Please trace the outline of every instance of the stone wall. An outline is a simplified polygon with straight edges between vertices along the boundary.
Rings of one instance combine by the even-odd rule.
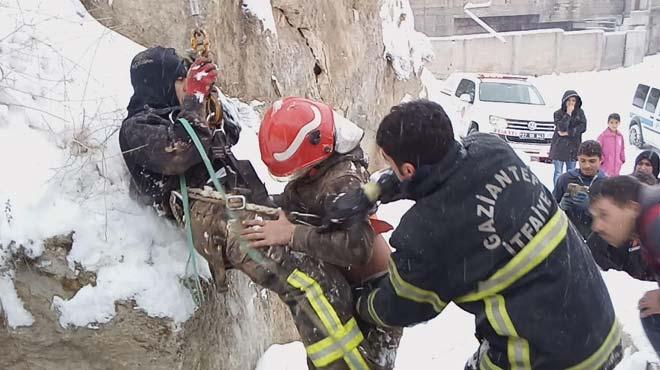
[[[570,22],[602,17],[619,16],[624,12],[626,1],[622,0],[541,0],[537,1],[521,0],[494,0],[489,8],[478,9],[474,10],[475,14],[490,20],[490,25],[496,30],[502,32],[511,30],[509,26],[518,22],[517,30],[526,30],[540,28],[548,28],[543,24],[558,24],[563,23],[570,24]],[[462,9],[466,2],[461,0],[410,0],[415,17],[416,29],[433,37],[479,33],[484,31],[477,27],[466,27],[465,24],[477,25],[466,16]]]
[[[271,102],[282,96],[296,95],[319,99],[329,103],[366,130],[364,145],[373,158],[377,158],[374,148],[375,129],[385,113],[407,93],[416,97],[422,87],[418,80],[397,81],[392,69],[383,57],[382,25],[379,13],[381,2],[352,0],[271,0],[278,35],[262,31],[261,21],[244,13],[240,0],[222,1],[200,0],[204,25],[209,31],[220,71],[219,81],[222,89],[228,94],[246,101],[257,100]],[[169,2],[165,7],[161,0],[113,0],[110,7],[107,0],[81,0],[92,15],[106,25],[145,46],[169,45],[182,49],[188,48],[189,33],[194,25],[188,14],[188,1]],[[177,20],[170,23],[162,20]]]
[[[564,73],[611,69],[641,63],[647,47],[647,31],[643,29],[609,33],[598,30],[567,32],[559,29],[512,32],[499,34],[508,42],[503,43],[495,37],[488,34],[435,38],[430,39],[437,57],[426,67],[439,78],[443,78],[455,71],[500,73],[530,75],[542,75],[554,73]]]

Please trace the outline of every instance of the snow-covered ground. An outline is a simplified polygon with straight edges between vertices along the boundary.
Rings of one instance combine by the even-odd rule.
[[[61,325],[94,326],[108,321],[114,316],[114,301],[133,298],[140,309],[153,316],[168,317],[182,323],[193,313],[194,305],[190,293],[181,284],[188,254],[181,232],[149,210],[139,207],[127,197],[128,177],[117,145],[116,130],[123,117],[130,93],[129,62],[141,47],[98,24],[77,1],[0,0],[0,127],[0,231],[0,311],[12,327],[30,325],[33,319],[15,294],[10,266],[5,263],[16,250],[16,245],[26,246],[28,255],[37,256],[43,251],[39,241],[46,237],[75,230],[74,246],[68,258],[71,265],[77,262],[98,274],[97,287],[86,286],[71,300],[54,299],[53,308],[59,311]],[[582,96],[589,124],[586,139],[595,138],[605,127],[608,114],[616,111],[624,118],[623,133],[635,84],[660,71],[660,56],[655,56],[634,67],[607,72],[570,74],[537,78],[536,82],[548,99],[558,104],[564,89],[576,89]],[[438,318],[405,331],[397,362],[397,369],[460,369],[476,347],[473,318],[451,305]],[[636,309],[637,299],[656,284],[635,281],[620,272],[604,273],[620,321],[642,351],[626,358],[619,369],[642,369],[646,360],[655,357],[643,334]],[[236,151],[239,156],[252,155],[258,171],[273,193],[282,186],[269,180],[263,165],[254,155],[257,151],[255,130],[259,117],[250,106],[237,102],[246,128]],[[304,351],[299,343],[274,347],[264,355],[259,369],[306,369]],[[382,207],[379,215],[395,224],[407,206],[404,202]],[[533,163],[532,168],[547,185],[553,173],[550,165]],[[629,173],[638,150],[629,147],[623,173]],[[436,83],[428,78],[429,93],[434,91]]]

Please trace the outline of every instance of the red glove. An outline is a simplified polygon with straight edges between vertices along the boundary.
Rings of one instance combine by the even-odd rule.
[[[200,102],[209,95],[211,88],[217,77],[217,66],[205,58],[197,58],[193,64],[190,67],[187,74],[186,91],[188,95],[196,96]]]

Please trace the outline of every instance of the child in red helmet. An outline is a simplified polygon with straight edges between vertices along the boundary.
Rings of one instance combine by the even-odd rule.
[[[367,162],[359,145],[364,131],[334,111],[326,104],[302,98],[291,97],[276,102],[265,114],[259,134],[261,156],[273,177],[289,181],[283,193],[276,201],[282,209],[279,219],[270,221],[258,220],[246,221],[242,236],[250,241],[252,247],[269,248],[265,254],[276,262],[288,275],[286,283],[269,275],[261,265],[252,263],[240,254],[240,268],[257,283],[278,293],[289,307],[307,351],[310,369],[392,369],[401,333],[400,329],[384,331],[357,322],[353,315],[353,303],[350,285],[358,285],[378,279],[385,274],[390,249],[382,236],[376,234],[368,218],[329,228],[321,225],[326,210],[337,196],[358,188],[368,181]],[[306,225],[292,223],[286,216],[293,214],[305,214]],[[235,259],[237,248],[228,248],[229,259]]]

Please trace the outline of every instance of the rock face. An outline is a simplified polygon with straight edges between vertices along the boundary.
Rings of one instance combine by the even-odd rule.
[[[148,317],[142,311],[134,309],[132,302],[121,302],[116,305],[117,314],[113,320],[97,329],[79,328],[64,329],[59,325],[57,313],[51,309],[51,302],[54,295],[69,299],[85,284],[95,284],[95,274],[83,271],[70,271],[65,258],[72,245],[71,234],[46,240],[44,254],[36,260],[17,258],[15,265],[15,285],[19,296],[36,321],[31,327],[10,330],[4,321],[0,319],[0,346],[3,350],[0,359],[0,370],[88,370],[140,369],[159,370],[252,369],[265,350],[273,343],[286,343],[297,339],[288,310],[274,294],[262,292],[240,273],[231,270],[228,277],[229,291],[224,294],[209,293],[208,301],[179,329],[169,320]]]
[[[390,65],[383,57],[382,23],[379,13],[381,1],[339,0],[271,0],[276,29],[276,35],[264,29],[260,20],[245,13],[241,0],[212,1],[199,0],[202,16],[202,25],[209,32],[212,50],[219,66],[221,88],[229,95],[248,101],[255,99],[269,103],[280,97],[295,95],[324,100],[366,130],[363,146],[372,157],[372,165],[376,165],[374,140],[376,127],[390,107],[399,103],[406,93],[416,97],[422,87],[418,80],[398,81]],[[94,17],[110,28],[145,46],[165,45],[184,50],[189,48],[190,33],[195,23],[190,16],[188,1],[174,1],[165,3],[159,0],[81,0]]]

